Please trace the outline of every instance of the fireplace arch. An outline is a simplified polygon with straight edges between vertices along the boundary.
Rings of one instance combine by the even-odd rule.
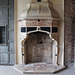
[[[57,58],[58,52],[57,41],[52,38],[51,36],[52,35],[47,32],[40,30],[42,31],[36,31],[30,32],[27,34],[25,39],[21,41],[23,42],[21,43],[22,57],[22,64],[35,63],[42,62],[40,63],[44,62],[48,64],[53,64],[57,65]]]

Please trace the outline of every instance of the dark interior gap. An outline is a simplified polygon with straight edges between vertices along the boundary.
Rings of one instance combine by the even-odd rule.
[[[41,2],[41,0],[37,0],[37,2]]]

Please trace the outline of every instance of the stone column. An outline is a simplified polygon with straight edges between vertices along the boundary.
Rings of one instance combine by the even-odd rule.
[[[25,64],[24,59],[24,46],[23,44],[21,49],[22,51],[22,64]]]
[[[57,65],[58,51],[57,42],[58,41],[53,40],[53,64],[56,65]]]
[[[22,64],[24,64],[25,66],[26,60],[26,44],[25,43],[27,39],[29,36],[30,35],[26,35],[25,39],[22,41],[21,45],[22,57]]]

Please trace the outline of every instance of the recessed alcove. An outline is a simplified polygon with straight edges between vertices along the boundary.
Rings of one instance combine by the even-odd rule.
[[[53,56],[51,55],[53,55],[52,44],[52,40],[49,36],[49,34],[42,32],[36,32],[29,34],[29,35],[26,41],[25,42],[26,58],[26,64],[31,63],[40,63],[44,62],[50,64],[54,63],[52,62],[53,60],[52,61]]]
[[[0,26],[0,44],[6,44],[6,30],[5,26]]]

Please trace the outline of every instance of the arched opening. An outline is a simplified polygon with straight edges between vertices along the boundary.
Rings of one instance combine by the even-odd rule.
[[[52,46],[52,40],[49,36],[49,34],[42,32],[35,32],[28,34],[28,38],[26,40],[24,45],[26,54],[26,64],[31,63],[35,63],[44,62],[50,64],[54,63],[53,62],[52,60],[53,56],[52,58],[53,53]]]

